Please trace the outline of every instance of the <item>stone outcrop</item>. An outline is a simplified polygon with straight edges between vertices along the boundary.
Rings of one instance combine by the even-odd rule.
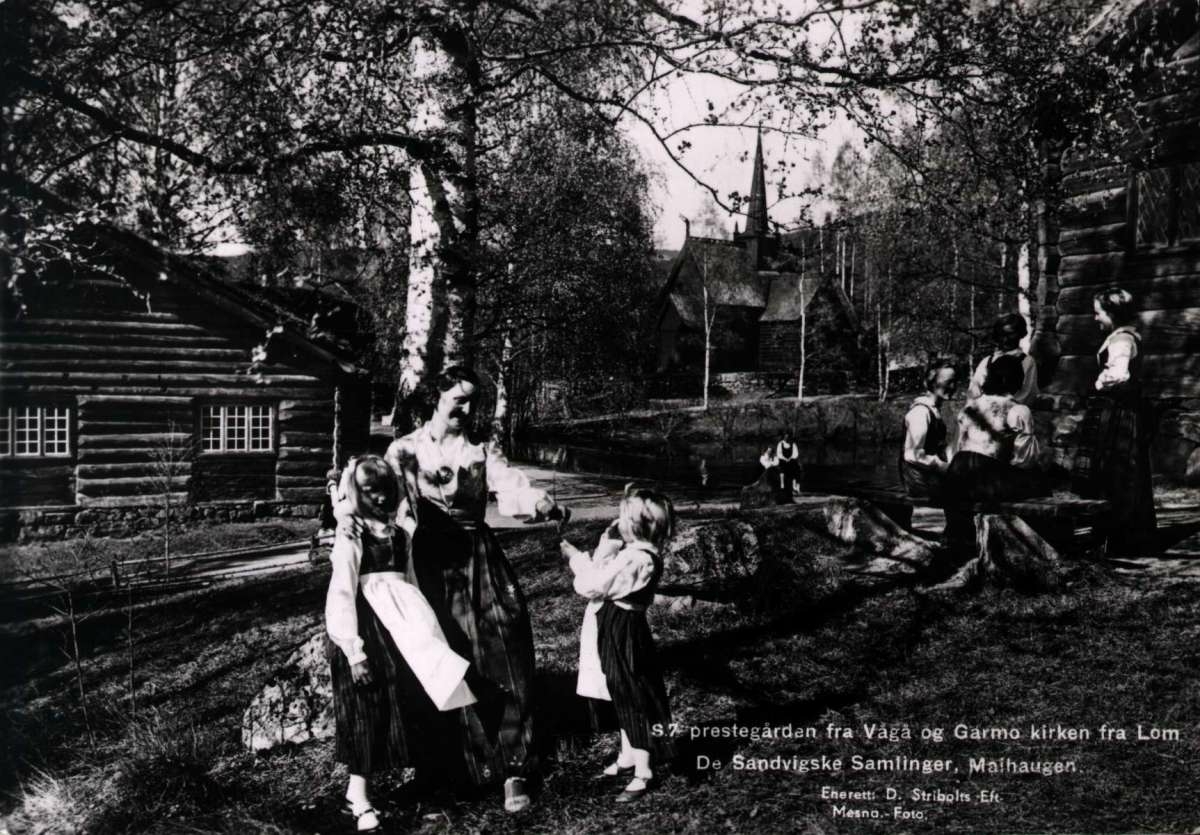
[[[332,738],[335,724],[332,700],[332,686],[329,667],[325,654],[325,634],[323,630],[314,635],[289,656],[282,668],[261,690],[244,713],[242,723],[242,743],[249,751],[260,752],[270,750],[286,744],[299,744],[316,739]]]

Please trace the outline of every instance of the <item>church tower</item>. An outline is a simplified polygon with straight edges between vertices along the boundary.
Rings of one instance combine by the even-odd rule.
[[[746,209],[747,220],[744,231],[735,235],[735,240],[742,243],[749,253],[756,269],[765,269],[769,260],[776,254],[776,238],[770,234],[770,225],[767,207],[765,180],[765,165],[763,157],[761,126],[758,130],[750,194]]]

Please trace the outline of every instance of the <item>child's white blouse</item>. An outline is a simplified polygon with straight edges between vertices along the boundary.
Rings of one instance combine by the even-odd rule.
[[[574,574],[573,587],[578,594],[590,600],[618,600],[647,586],[652,580],[655,572],[653,556],[659,552],[651,543],[637,542],[628,544],[604,538],[592,554],[580,550],[570,558],[570,567]]]

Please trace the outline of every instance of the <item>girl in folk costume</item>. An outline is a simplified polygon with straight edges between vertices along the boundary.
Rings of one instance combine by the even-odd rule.
[[[656,764],[675,755],[670,734],[670,710],[662,673],[645,611],[653,600],[663,571],[662,549],[673,533],[675,521],[672,503],[662,494],[628,485],[621,505],[619,519],[611,525],[592,554],[582,552],[564,540],[561,547],[574,574],[574,590],[589,600],[581,633],[580,667],[577,691],[582,696],[612,701],[618,718],[621,744],[619,756],[603,773],[611,777],[633,769],[633,778],[616,800],[627,803],[644,795],[653,776],[651,766],[652,754]]]
[[[938,498],[942,496],[945,474],[949,464],[948,430],[941,413],[942,404],[957,391],[956,371],[952,363],[944,360],[931,363],[926,373],[926,393],[916,398],[904,418],[905,438],[898,465],[901,482],[909,495],[918,498]]]
[[[496,493],[501,515],[564,520],[566,515],[542,490],[533,488],[524,474],[510,465],[495,445],[473,443],[466,435],[479,390],[479,380],[469,368],[450,367],[438,377],[436,406],[430,419],[417,430],[393,442],[385,456],[402,475],[415,501],[408,509],[415,531],[412,542],[412,568],[419,586],[433,606],[451,647],[471,661],[470,685],[479,703],[461,712],[451,740],[440,743],[458,760],[459,769],[476,787],[505,779],[505,810],[520,811],[531,803],[524,783],[537,770],[533,738],[532,691],[534,680],[534,651],[531,623],[517,576],[484,518],[489,492]]]
[[[464,679],[469,662],[449,648],[431,605],[402,572],[408,562],[409,532],[393,525],[401,499],[402,486],[394,470],[381,457],[370,455],[351,460],[342,477],[339,493],[342,498],[335,510],[339,522],[331,555],[333,569],[326,601],[327,653],[331,666],[336,724],[336,758],[348,765],[351,774],[346,796],[348,810],[356,817],[358,831],[377,830],[380,821],[367,795],[367,776],[381,770],[417,765],[417,754],[436,741],[420,736],[434,710],[452,711],[476,701]]]
[[[1082,496],[1108,499],[1112,504],[1112,511],[1102,521],[1100,527],[1106,538],[1106,553],[1111,556],[1147,556],[1158,552],[1150,460],[1151,420],[1142,397],[1142,339],[1135,326],[1136,318],[1133,298],[1129,292],[1118,288],[1109,288],[1094,297],[1095,320],[1108,334],[1097,355],[1100,372],[1094,385],[1097,393],[1090,399],[1081,430],[1082,446],[1076,458],[1073,474],[1073,487]]]
[[[1017,402],[1015,397],[1022,384],[1023,370],[1019,359],[1009,354],[989,361],[981,395],[968,401],[959,414],[957,450],[946,473],[946,495],[956,500],[981,501],[1004,501],[1030,497],[1045,493],[1047,488],[1040,467],[1041,452],[1029,407]]]
[[[1020,361],[1022,369],[1022,381],[1012,399],[1019,404],[1029,405],[1039,393],[1036,361],[1019,346],[1028,333],[1028,327],[1023,317],[1018,314],[1008,314],[999,317],[994,323],[992,332],[995,349],[991,355],[982,359],[975,369],[967,394],[969,400],[983,395],[983,387],[990,362],[1003,356],[1011,356]]]

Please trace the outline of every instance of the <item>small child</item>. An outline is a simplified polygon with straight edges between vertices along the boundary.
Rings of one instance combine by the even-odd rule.
[[[390,465],[380,456],[368,455],[350,460],[338,488],[339,502],[333,511],[339,522],[331,555],[333,568],[326,600],[327,657],[330,662],[336,723],[336,760],[347,763],[350,774],[345,800],[359,832],[379,830],[380,820],[368,797],[368,776],[384,769],[417,766],[421,753],[414,744],[430,717],[427,710],[451,711],[477,701],[464,680],[470,663],[450,649],[430,603],[405,575],[410,533],[395,523],[405,486]]]
[[[618,518],[606,531],[593,555],[579,550],[564,540],[560,550],[570,561],[575,591],[589,600],[581,633],[580,670],[577,691],[580,695],[612,701],[619,720],[621,747],[618,759],[604,770],[604,776],[617,776],[632,769],[634,777],[615,800],[624,804],[644,796],[652,779],[651,754],[657,763],[671,758],[675,752],[669,734],[652,730],[670,728],[670,711],[663,676],[645,611],[652,602],[663,571],[662,549],[673,533],[676,519],[671,501],[660,493],[627,485]]]

